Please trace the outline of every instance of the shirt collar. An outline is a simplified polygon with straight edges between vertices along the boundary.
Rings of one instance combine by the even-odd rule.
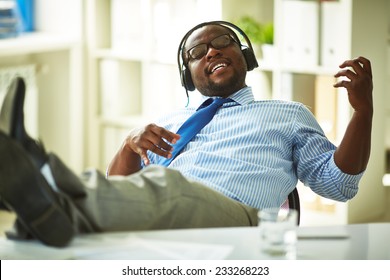
[[[233,100],[240,105],[246,105],[254,101],[254,96],[252,90],[252,88],[248,86],[247,86],[243,88],[234,93],[227,98],[229,98]],[[210,97],[204,96],[202,96],[202,102],[203,102]]]
[[[228,97],[232,99],[236,102],[241,105],[246,105],[254,101],[254,96],[252,90],[252,88],[247,86],[232,94],[232,95]]]

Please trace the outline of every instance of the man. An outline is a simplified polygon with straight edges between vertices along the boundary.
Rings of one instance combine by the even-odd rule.
[[[181,171],[187,178],[191,178],[217,190],[232,198],[257,208],[276,207],[281,204],[297,183],[297,177],[319,194],[332,199],[344,201],[354,196],[357,191],[357,183],[366,167],[369,157],[373,109],[372,100],[372,78],[370,62],[362,57],[344,62],[335,77],[345,77],[350,79],[337,82],[334,87],[345,87],[348,91],[349,100],[355,111],[340,146],[336,149],[325,137],[319,126],[308,111],[300,104],[275,101],[254,102],[252,93],[245,83],[245,78],[247,66],[239,43],[235,41],[233,36],[228,46],[218,49],[213,47],[211,42],[220,36],[233,33],[223,25],[205,23],[189,33],[182,53],[184,64],[191,74],[195,87],[206,97],[215,97],[230,98],[234,101],[226,104],[217,112],[218,121],[215,117],[184,149],[168,167]],[[171,158],[173,150],[173,144],[180,139],[180,135],[174,133],[185,119],[195,111],[190,109],[174,113],[154,124],[132,131],[113,160],[108,170],[109,175],[119,174],[124,175],[131,174],[150,164],[158,164],[162,157]],[[197,57],[190,57],[195,48]],[[202,46],[200,54],[196,46]]]
[[[1,112],[0,153],[2,157],[0,164],[0,198],[3,203],[2,208],[15,211],[18,218],[16,225],[18,238],[32,236],[51,246],[66,246],[77,233],[108,231],[229,226],[248,226],[257,225],[257,210],[266,207],[279,207],[294,188],[298,178],[320,195],[342,201],[350,199],[357,193],[358,183],[369,160],[372,114],[372,79],[370,62],[362,57],[345,61],[335,76],[348,78],[337,83],[334,87],[346,87],[350,102],[355,111],[341,143],[337,148],[327,140],[318,124],[308,110],[299,103],[275,101],[255,102],[245,79],[248,64],[240,44],[230,28],[216,23],[205,23],[192,30],[186,36],[182,52],[184,66],[188,69],[193,85],[206,97],[217,97],[227,102],[219,108],[214,118],[177,154],[173,147],[179,142],[182,135],[175,133],[183,123],[196,110],[188,109],[176,114],[171,114],[156,124],[151,124],[131,132],[113,159],[108,169],[108,179],[95,170],[89,170],[79,178],[72,174],[57,156],[51,153],[47,154],[42,147],[26,134],[23,125],[23,84],[19,81],[15,88],[10,88]],[[167,168],[157,165],[167,159],[171,160]]]

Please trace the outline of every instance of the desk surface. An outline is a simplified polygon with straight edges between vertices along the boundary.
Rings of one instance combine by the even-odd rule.
[[[165,259],[187,260],[194,259],[211,259],[215,260],[222,259],[272,259],[271,257],[262,255],[259,250],[258,227],[242,227],[240,228],[221,228],[178,230],[167,230],[94,234],[79,236],[66,248],[59,249],[47,247],[36,241],[14,241],[0,238],[0,259],[111,259],[115,260],[124,259],[130,260]],[[379,223],[375,224],[361,224],[342,226],[312,227],[299,227],[298,232],[297,259],[323,259],[336,260],[347,259],[351,260],[358,259],[372,259],[385,260],[390,259],[390,223]]]

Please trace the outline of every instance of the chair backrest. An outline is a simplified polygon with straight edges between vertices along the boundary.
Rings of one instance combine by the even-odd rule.
[[[300,223],[300,203],[299,194],[297,188],[296,188],[288,195],[288,199],[289,207],[290,209],[294,209],[297,210],[298,215],[297,220],[298,226]]]
[[[297,220],[298,226],[300,223],[300,203],[299,194],[297,188],[295,188],[288,196],[287,200],[285,201],[281,207],[281,208],[286,209],[293,209],[297,210],[298,214]]]

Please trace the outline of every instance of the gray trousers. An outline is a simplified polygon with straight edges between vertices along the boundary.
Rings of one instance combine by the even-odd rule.
[[[250,207],[231,199],[212,189],[197,182],[191,181],[186,178],[178,171],[160,166],[150,166],[137,173],[127,176],[115,176],[107,178],[97,170],[88,170],[80,177],[74,175],[55,155],[49,154],[49,165],[57,185],[60,190],[61,201],[74,222],[76,231],[80,233],[91,232],[123,231],[140,230],[192,228],[218,227],[257,226],[257,209]]]

